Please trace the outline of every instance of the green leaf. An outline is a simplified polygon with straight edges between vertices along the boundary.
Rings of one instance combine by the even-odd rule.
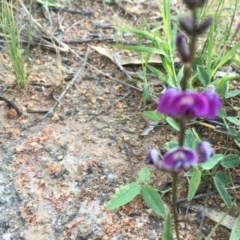
[[[240,94],[240,90],[236,89],[231,91],[230,91],[226,93],[225,98],[228,98],[226,99],[234,97]]]
[[[206,87],[209,85],[210,81],[210,77],[208,73],[203,66],[198,65],[197,67],[197,71],[198,73],[199,79],[203,86]]]
[[[164,219],[164,223],[163,230],[162,238],[160,239],[165,240],[173,240],[172,230],[171,221],[171,216],[169,212],[165,215]]]
[[[184,146],[191,148],[195,148],[197,144],[199,141],[199,140],[194,134],[192,131],[193,130],[187,129],[189,130],[185,131],[185,133]]]
[[[126,32],[132,33],[138,35],[136,36],[141,36],[151,40],[153,40],[157,39],[157,41],[162,42],[162,40],[154,34],[148,31],[145,31],[141,29],[130,28],[117,26],[116,28],[115,26],[116,29],[121,31]]]
[[[157,110],[152,110],[150,111],[143,111],[143,115],[149,119],[153,121],[156,121],[157,122],[164,119],[164,116],[160,114]]]
[[[137,181],[140,183],[144,183],[149,181],[150,180],[151,172],[149,167],[145,166],[143,167],[142,167],[138,175]]]
[[[226,81],[223,80],[217,85],[216,90],[222,98],[226,98],[225,97],[228,91],[229,85],[230,84]]]
[[[163,83],[170,87],[174,87],[175,85],[173,82],[169,82],[168,79],[167,75],[166,75],[163,73],[158,69],[150,65],[147,65],[148,69]]]
[[[240,133],[238,133],[234,139],[234,141],[239,148],[240,148]]]
[[[139,183],[137,182],[132,182],[132,183],[122,186],[117,190],[115,195],[112,198],[107,204],[106,206],[108,210],[113,210],[128,203],[134,199],[140,192],[141,191],[141,187]]]
[[[223,158],[224,156],[221,154],[215,154],[215,155],[206,161],[206,162],[199,164],[204,170],[209,170],[216,166]]]
[[[221,179],[221,181],[224,185],[232,183],[231,182],[231,180],[227,174],[221,171],[218,171],[215,175],[220,181]]]
[[[172,118],[168,116],[166,118],[167,123],[173,128],[178,131],[180,131],[180,128],[176,121]]]
[[[179,82],[183,79],[184,73],[184,66],[178,71],[177,78],[178,82]]]
[[[157,215],[164,216],[165,212],[164,204],[163,203],[160,195],[155,189],[148,185],[143,185],[141,191],[142,196],[148,207],[152,209]]]
[[[192,172],[189,184],[188,195],[187,197],[188,201],[191,201],[195,195],[197,191],[201,181],[201,171],[197,169],[194,169]]]
[[[233,225],[233,226],[230,236],[229,240],[240,240],[240,214],[237,219],[235,221]]]
[[[168,141],[170,142],[166,142],[164,145],[164,148],[167,150],[169,150],[173,148],[178,146],[178,142],[174,141]]]
[[[221,108],[218,113],[217,116],[221,118],[223,118],[227,116],[226,110],[223,108]]]
[[[151,47],[138,46],[133,45],[131,46],[127,45],[129,46],[123,45],[124,46],[120,45],[116,45],[115,47],[120,49],[124,49],[140,53],[157,54],[165,56],[167,56],[167,55],[163,50]]]
[[[220,57],[219,58],[220,61],[215,65],[215,69],[212,71],[212,75],[214,75],[218,69],[227,63],[227,61],[231,59],[236,54],[237,48],[238,50],[240,46],[240,42],[238,42],[232,47],[231,47],[229,51],[222,56]]]
[[[214,179],[214,183],[216,187],[216,188],[224,202],[227,206],[229,208],[233,207],[232,206],[232,203],[231,198],[224,185],[220,179],[216,177],[212,178]]]
[[[230,116],[225,118],[227,119],[227,120],[232,123],[236,125],[240,125],[240,121],[239,117],[236,117]]]
[[[221,162],[221,165],[226,168],[234,168],[240,165],[240,156],[236,154],[230,154],[226,156],[225,156]]]

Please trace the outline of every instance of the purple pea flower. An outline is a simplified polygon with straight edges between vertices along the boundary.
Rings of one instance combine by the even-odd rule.
[[[209,142],[205,141],[202,141],[198,143],[196,147],[196,151],[198,158],[198,162],[201,163],[205,162],[206,161],[211,157],[214,155],[214,151]]]
[[[201,94],[196,92],[188,91],[181,92],[181,90],[169,88],[159,99],[159,103],[157,109],[160,113],[167,114],[174,117],[180,116],[181,117],[193,117],[191,118],[205,116],[209,111],[209,106],[207,98]]]
[[[187,169],[189,168],[197,162],[197,155],[194,151],[189,148],[185,147],[175,147],[167,152],[164,156],[161,164],[163,169],[170,171],[174,171],[176,172],[180,170],[181,169]]]
[[[208,111],[203,116],[203,117],[211,119],[215,118],[218,112],[221,107],[221,102],[218,95],[216,94],[214,89],[207,89],[203,91],[202,92],[202,96],[203,94],[206,98],[208,102],[209,108],[208,106]]]

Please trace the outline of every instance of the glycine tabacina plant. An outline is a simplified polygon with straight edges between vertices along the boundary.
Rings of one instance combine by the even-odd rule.
[[[189,79],[190,79],[192,67],[196,49],[197,37],[206,31],[211,24],[212,18],[208,17],[199,22],[197,18],[197,10],[205,4],[206,0],[185,0],[183,1],[191,13],[191,16],[180,18],[179,23],[182,29],[189,38],[189,44],[187,44],[186,38],[182,35],[178,35],[176,41],[177,50],[181,58],[185,65],[183,78],[181,84],[181,89],[175,88],[168,88],[159,99],[157,111],[173,118],[179,125],[180,129],[178,142],[178,146],[171,149],[162,157],[156,149],[151,149],[147,157],[147,163],[154,165],[157,169],[170,172],[172,177],[172,208],[175,227],[175,232],[177,240],[180,239],[178,226],[177,197],[177,187],[179,172],[182,170],[187,170],[196,164],[206,162],[214,153],[211,144],[205,141],[200,141],[197,145],[195,150],[184,146],[184,138],[187,124],[189,120],[196,118],[202,117],[207,119],[211,119],[215,118],[221,106],[221,102],[218,96],[212,88],[206,89],[200,92],[196,91],[191,91],[187,89]]]
[[[181,172],[187,170],[191,177],[189,183],[188,195],[187,200],[191,201],[196,194],[201,178],[201,168],[207,170],[212,169],[224,156],[220,154],[214,154],[214,151],[209,142],[198,139],[196,143],[192,144],[187,144],[189,131],[187,128],[191,120],[199,118],[215,119],[222,105],[219,97],[214,88],[209,87],[202,90],[192,90],[193,86],[191,82],[192,72],[194,69],[194,62],[196,54],[197,40],[200,35],[207,31],[213,21],[212,17],[206,17],[203,19],[198,19],[198,10],[204,6],[207,0],[182,0],[190,12],[189,16],[184,16],[179,19],[179,23],[181,30],[176,38],[176,49],[183,63],[184,67],[182,80],[176,85],[181,87],[172,87],[165,90],[158,100],[157,111],[169,118],[173,119],[178,125],[179,134],[178,137],[178,142],[170,142],[166,143],[168,151],[162,156],[156,148],[150,149],[146,158],[146,163],[151,165],[160,171],[169,172],[172,177],[172,184],[171,188],[172,194],[172,199],[171,203],[175,232],[175,239],[180,240],[179,227],[179,218],[177,208],[178,184]],[[173,240],[171,225],[171,215],[166,211],[161,197],[170,190],[162,191],[159,195],[159,191],[148,185],[150,178],[150,169],[144,166],[140,171],[136,181],[119,188],[113,198],[107,204],[108,210],[113,210],[131,201],[140,193],[147,205],[158,215],[164,217],[164,225],[162,233],[162,240]],[[232,205],[231,198],[224,187],[223,183],[219,183],[219,178],[214,177],[214,182],[219,193],[229,209]],[[231,240],[240,239],[233,236],[238,235],[238,230],[240,223],[240,218],[239,216],[234,225],[231,235]],[[202,213],[197,213],[195,217],[199,217]],[[164,4],[169,3],[164,0]],[[233,167],[228,165],[228,168]]]

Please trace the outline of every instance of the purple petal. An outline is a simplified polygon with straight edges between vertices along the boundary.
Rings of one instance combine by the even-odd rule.
[[[208,110],[205,115],[202,116],[211,119],[215,118],[218,112],[221,107],[221,102],[219,96],[216,94],[214,89],[207,89],[203,91],[202,92],[202,96],[203,94],[206,98],[208,102],[209,107]]]
[[[205,141],[202,141],[198,143],[196,147],[196,150],[198,158],[198,162],[202,163],[203,162],[207,161],[208,159],[214,155],[214,151],[209,142]]]
[[[147,156],[146,161],[148,164],[153,165],[157,168],[160,169],[161,167],[161,163],[162,161],[161,156],[158,150],[154,148],[152,149],[150,149]]]
[[[159,104],[158,102],[157,110],[161,113],[165,114],[169,114],[172,107],[172,103],[177,96],[181,95],[181,91],[179,89],[175,88],[168,88],[164,93],[159,99]]]
[[[172,149],[165,154],[163,158],[162,165],[163,168],[170,171],[178,171],[181,169],[187,169],[197,162],[197,156],[195,152],[189,148],[185,147],[177,147]]]
[[[204,115],[209,111],[208,107],[209,107],[208,103],[205,97],[198,93],[194,92],[187,91],[185,92],[184,92],[173,100],[171,104],[171,110],[170,112],[171,116],[177,116],[177,115],[185,117],[199,117]]]

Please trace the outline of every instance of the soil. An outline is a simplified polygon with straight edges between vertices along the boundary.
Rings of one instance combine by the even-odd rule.
[[[33,48],[29,57],[32,66],[28,86],[22,89],[15,85],[14,75],[10,71],[11,63],[3,46],[0,56],[1,87],[7,87],[4,97],[16,103],[23,113],[20,117],[13,109],[9,109],[4,101],[0,101],[0,145],[1,149],[0,170],[0,238],[4,240],[38,240],[123,239],[144,239],[155,240],[161,237],[163,219],[157,216],[150,210],[139,196],[131,203],[113,212],[106,211],[105,205],[118,187],[135,180],[139,169],[143,166],[148,148],[157,147],[164,151],[163,146],[165,142],[176,139],[176,132],[164,123],[160,123],[150,132],[143,137],[142,133],[150,124],[142,115],[143,106],[142,99],[141,82],[133,83],[129,82],[125,74],[108,58],[93,50],[92,46],[114,49],[116,30],[110,26],[117,25],[133,27],[140,26],[145,18],[150,25],[160,18],[158,1],[122,1],[123,8],[114,1],[110,4],[105,1],[84,1],[78,0],[68,4],[67,8],[80,11],[76,13],[51,9],[49,16],[43,12],[42,6],[36,3],[33,6],[33,16],[46,30],[67,43],[71,50],[67,53],[49,50],[40,45]],[[222,150],[221,146],[231,146],[234,152],[238,152],[234,143],[223,134],[209,133],[209,128],[200,128],[200,134],[207,140],[213,140],[217,150]],[[84,69],[74,82],[69,85],[69,89],[52,113],[41,121],[37,121],[57,102],[56,100],[68,85],[74,75],[84,64],[83,60],[88,50],[88,54]],[[196,233],[199,228],[199,221],[188,224],[180,223],[180,234],[183,239],[196,239]],[[152,170],[152,186],[162,189],[172,181],[169,174]],[[229,239],[229,229],[220,226],[211,239]],[[215,196],[208,201],[208,205],[218,210],[224,210],[221,199]],[[207,235],[215,223],[205,219],[203,236]],[[124,68],[130,72],[141,73],[141,65],[129,65]],[[152,85],[160,90],[164,87],[149,74]],[[131,36],[117,36],[124,43],[137,40]],[[165,196],[164,201],[166,207],[170,208],[170,196]],[[154,109],[156,104],[153,100],[148,103],[148,109]],[[183,183],[181,197],[186,197],[185,185]],[[179,7],[173,2],[173,10]],[[124,52],[130,56],[130,52]]]

